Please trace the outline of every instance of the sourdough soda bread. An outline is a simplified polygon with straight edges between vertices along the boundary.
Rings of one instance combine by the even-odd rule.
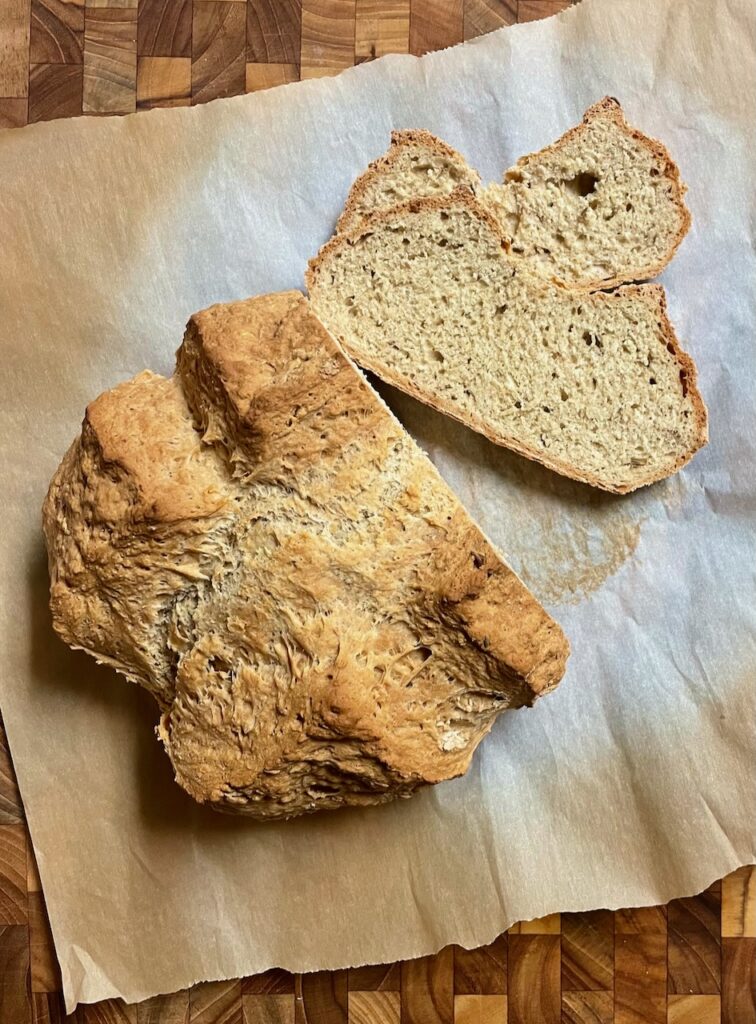
[[[351,231],[362,217],[398,204],[401,200],[451,192],[462,184],[470,188],[498,222],[510,254],[524,258],[534,272],[574,288],[594,290],[654,277],[669,262],[690,226],[690,216],[684,202],[685,189],[677,167],[663,145],[627,124],[618,101],[607,97],[587,110],[582,122],[545,149],[525,157],[504,174],[504,182],[480,188],[477,174],[465,164],[464,158],[427,132],[394,132],[388,154],[371,165],[354,184],[336,230]],[[413,137],[412,166],[429,170],[410,173],[406,137]]]
[[[563,633],[489,544],[429,463],[318,320],[300,292],[288,292],[210,308],[191,318],[171,380],[146,372],[100,396],[88,408],[81,432],[56,473],[44,506],[54,624],[62,638],[149,689],[161,708],[158,730],[182,786],[200,802],[264,819],[353,805],[378,804],[465,772],[476,747],[500,711],[529,704],[559,683],[569,648]]]
[[[467,189],[459,189],[449,195],[415,200],[364,219],[352,231],[336,235],[310,264],[307,282],[313,308],[324,324],[360,365],[433,407],[456,418],[495,441],[565,475],[620,494],[675,473],[707,440],[706,410],[697,388],[695,365],[681,349],[667,316],[663,290],[655,285],[626,286],[614,292],[584,293],[552,284],[532,273],[529,262],[508,256],[499,224]]]

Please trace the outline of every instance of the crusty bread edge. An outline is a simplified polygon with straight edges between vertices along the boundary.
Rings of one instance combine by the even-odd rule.
[[[514,165],[504,172],[503,181],[506,186],[508,176],[532,161],[559,150],[562,146],[580,134],[584,127],[599,119],[612,120],[627,134],[651,152],[664,168],[662,173],[672,185],[673,196],[681,216],[681,225],[665,257],[640,269],[631,279],[626,276],[616,276],[610,279],[596,279],[577,282],[565,282],[554,276],[554,282],[583,293],[613,288],[633,280],[646,281],[660,274],[673,258],[693,222],[691,214],[684,200],[687,188],[681,178],[679,168],[662,142],[646,134],[628,123],[619,100],[608,95],[587,109],[581,123],[569,129],[555,141],[542,149],[521,157]]]
[[[372,181],[384,173],[390,171],[403,149],[413,145],[421,145],[439,155],[453,160],[457,160],[468,166],[471,173],[480,185],[480,177],[459,152],[442,140],[425,129],[404,129],[392,131],[389,149],[381,156],[369,164],[365,171],[356,178],[351,187],[343,210],[337,222],[335,230],[336,234],[344,233],[353,229],[366,215],[357,209],[360,198],[364,195]]]
[[[567,477],[612,493],[625,494],[668,477],[679,471],[708,440],[708,412],[697,385],[697,368],[691,356],[683,350],[668,316],[665,292],[660,284],[626,284],[614,292],[593,292],[590,299],[612,302],[612,295],[635,295],[654,302],[662,328],[662,343],[668,347],[677,360],[693,405],[697,429],[696,443],[667,470],[652,473],[632,484],[618,484],[589,473],[581,473],[571,465],[497,432],[477,414],[462,415],[452,404],[437,396],[431,396],[378,360],[365,358],[350,347],[347,341],[332,335],[358,364],[421,402],[477,431],[494,443],[513,451]],[[310,293],[325,260],[334,249],[353,244],[377,225],[404,211],[416,212],[424,210],[447,208],[450,204],[467,208],[490,227],[501,240],[502,251],[508,250],[500,225],[490,212],[482,206],[468,189],[461,187],[449,194],[411,199],[401,204],[364,217],[354,229],[341,235],[334,235],[309,262],[304,279]],[[542,279],[534,277],[534,281],[541,283]]]

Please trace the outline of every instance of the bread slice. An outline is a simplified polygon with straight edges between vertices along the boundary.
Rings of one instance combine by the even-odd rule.
[[[449,196],[416,200],[366,219],[351,233],[335,236],[309,265],[307,283],[314,311],[360,365],[433,407],[456,418],[493,440],[565,475],[620,494],[675,473],[707,440],[707,412],[697,389],[694,362],[681,349],[667,315],[662,287],[636,284],[612,293],[582,294],[553,285],[530,273],[526,262],[507,256],[498,224],[467,190],[461,189]]]
[[[407,172],[402,147],[392,138],[391,149],[355,182],[336,231],[351,231],[362,217],[396,205],[402,200],[451,191],[460,183],[467,184],[497,220],[512,255],[526,259],[534,273],[581,290],[607,289],[622,283],[650,279],[669,263],[691,224],[684,200],[685,190],[677,167],[664,146],[626,123],[618,100],[607,97],[587,110],[582,122],[547,148],[523,158],[504,175],[504,183],[480,187],[477,175],[454,150],[453,171],[437,170],[430,179]],[[426,132],[398,133],[413,137],[412,154],[416,166],[430,166],[445,143]]]
[[[427,130],[392,131],[390,146],[386,154],[370,164],[366,170],[354,182],[337,225],[336,231],[349,231],[364,217],[379,209],[391,207],[407,199],[448,193],[463,185],[475,190],[480,185],[480,177],[467,163],[462,155]]]
[[[671,260],[689,228],[691,219],[684,201],[685,190],[678,169],[664,145],[627,124],[618,100],[608,97],[588,109],[582,122],[547,148],[523,158],[504,175],[504,185],[490,185],[480,193],[480,200],[498,219],[512,255],[523,257],[538,274],[577,289],[606,289],[625,282],[644,281],[658,274]]]
[[[348,805],[377,804],[465,772],[476,747],[502,710],[530,704],[559,682],[569,649],[561,631],[479,531],[432,466],[325,330],[298,291],[209,308],[191,318],[171,380],[147,372],[101,396],[89,406],[82,431],[52,481],[43,514],[51,574],[51,601],[55,628],[68,644],[86,650],[152,691],[161,709],[159,732],[181,785],[198,801],[259,818],[275,818]]]

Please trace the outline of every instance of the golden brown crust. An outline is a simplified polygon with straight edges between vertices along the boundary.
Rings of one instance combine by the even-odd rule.
[[[472,168],[468,168],[464,157],[445,142],[424,129],[392,130],[390,146],[386,153],[369,164],[367,168],[354,182],[349,193],[342,213],[336,225],[336,233],[345,232],[354,228],[364,216],[360,208],[360,203],[372,183],[386,173],[390,173],[407,148],[420,147],[431,153],[444,158],[465,168],[469,173],[470,187],[474,189],[480,182],[479,175]]]
[[[647,476],[627,485],[601,479],[594,474],[581,472],[575,467],[496,431],[483,417],[471,414],[461,415],[459,409],[440,395],[428,393],[385,363],[351,350],[347,339],[341,339],[341,343],[364,368],[373,372],[380,378],[434,409],[472,428],[492,441],[565,476],[613,493],[624,494],[667,477],[681,469],[708,440],[707,409],[697,386],[697,371],[694,361],[682,348],[667,314],[664,288],[655,284],[630,284],[612,292],[594,292],[588,297],[591,301],[612,302],[617,295],[634,295],[652,304],[658,313],[662,328],[661,344],[670,347],[679,364],[681,376],[693,403],[697,429],[697,439],[694,446],[677,460],[672,468]],[[331,238],[309,263],[305,278],[307,289],[311,292],[316,285],[318,276],[332,253],[353,244],[379,226],[404,211],[420,213],[426,210],[442,210],[454,207],[467,209],[488,226],[501,240],[502,249],[506,252],[507,246],[500,226],[493,216],[468,190],[459,189],[447,195],[410,200],[393,208],[379,211],[363,220],[349,232]]]
[[[691,226],[692,218],[684,200],[687,189],[681,178],[679,169],[664,144],[630,125],[626,120],[620,102],[614,97],[606,96],[586,111],[580,124],[571,128],[550,145],[519,159],[516,164],[505,172],[504,181],[529,164],[540,160],[547,154],[557,152],[566,144],[581,137],[587,127],[600,119],[612,121],[628,135],[651,153],[662,166],[661,174],[669,182],[675,202],[679,210],[681,221],[680,226],[664,258],[641,268],[636,268],[631,275],[626,274],[607,279],[595,279],[578,282],[569,281],[569,287],[577,291],[586,292],[610,289],[629,282],[648,280],[658,275],[671,261]],[[555,283],[564,284],[556,276]]]
[[[502,709],[525,705],[558,684],[569,647],[561,631],[484,538],[437,474],[314,315],[300,292],[290,292],[208,309],[191,318],[171,381],[146,373],[91,403],[83,432],[56,473],[44,510],[56,628],[69,643],[82,647],[152,690],[162,709],[159,732],[181,784],[195,798],[221,808],[268,819],[341,806],[380,803],[465,772],[475,748]]]

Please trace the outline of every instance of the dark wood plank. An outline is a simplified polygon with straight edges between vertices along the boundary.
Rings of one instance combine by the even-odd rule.
[[[137,30],[137,9],[89,7],[86,12],[84,40],[84,71],[82,108],[85,113],[128,113],[136,110]]]
[[[247,60],[252,62],[269,63],[298,64],[300,56],[301,14],[301,0],[247,0],[246,19]]]
[[[720,933],[720,909],[721,899],[719,893],[706,892],[697,896],[673,901],[668,905],[668,993],[673,994],[718,994],[720,990],[721,962]]]
[[[517,0],[464,0],[464,39],[468,40],[517,22]]]
[[[111,999],[95,1003],[80,1006],[77,1010],[77,1017],[81,1019],[84,1024],[137,1024],[137,1006],[133,1004],[126,1004],[122,1000]]]
[[[454,948],[454,994],[507,994],[507,963],[508,941],[507,935],[503,934],[490,944],[473,950],[466,950],[458,946]]]
[[[411,0],[409,49],[412,54],[422,55],[428,52],[453,45],[464,40],[464,23],[463,0],[448,0],[441,4],[434,0]]]
[[[510,934],[508,954],[508,1024],[559,1024],[561,1016],[560,968],[560,936],[545,934]]]
[[[0,1021],[4,1024],[27,1024],[32,1021],[32,1011],[30,995],[28,988],[29,960],[28,929],[25,925],[0,926]]]
[[[0,53],[0,97],[26,97],[28,93],[28,78],[30,19],[30,0],[4,0],[1,10],[2,49]]]
[[[83,62],[84,18],[85,12],[83,3],[75,3],[68,0],[32,0],[31,10],[30,55],[30,63],[68,64],[79,65]]]
[[[617,933],[615,949],[615,1024],[666,1024],[667,966],[667,939],[664,933]]]
[[[272,969],[263,973],[242,979],[242,994],[288,994],[294,992],[295,978],[293,974],[280,969]]]
[[[192,68],[192,100],[194,104],[206,102],[218,97],[242,94],[245,90],[245,68],[246,38],[245,4],[223,0],[195,0],[193,7]]]
[[[630,908],[617,910],[614,914],[615,930],[616,934],[653,934],[666,935],[667,929],[667,912],[665,906],[652,906],[648,907]]]
[[[27,878],[26,851],[26,830],[23,824],[0,825],[0,925],[25,925],[28,919],[26,882]]]
[[[348,999],[348,1018],[349,1024],[400,1024],[401,1018],[401,997],[399,992],[373,990],[367,991],[350,992]]]
[[[29,911],[29,937],[31,968],[31,992],[53,992],[61,989],[61,978],[47,912],[42,893],[38,891],[29,893],[28,899]]]
[[[347,970],[331,972],[327,971],[304,974],[295,978],[295,1016],[296,1024],[347,1024],[348,1014],[348,993]]]
[[[518,0],[518,21],[520,23],[538,20],[555,15],[573,5],[571,0]]]
[[[190,1012],[189,1016],[190,1024],[243,1024],[241,980],[204,983],[193,986],[190,991],[189,1002]]]
[[[82,114],[83,82],[83,67],[74,65],[41,64],[31,66],[28,120],[32,123],[64,117],[76,116]]]
[[[295,1016],[295,1001],[293,993],[286,994],[262,993],[242,995],[244,1024],[294,1024]]]
[[[394,963],[386,965],[370,965],[349,969],[348,974],[348,986],[350,991],[400,991],[401,985],[401,963]]]
[[[748,937],[722,937],[722,1024],[756,1024],[756,938]]]
[[[0,719],[0,824],[15,824],[24,820],[24,811],[12,763],[7,739],[4,728]],[[26,123],[26,90],[23,98],[0,99],[0,127],[13,127]]]
[[[189,1024],[189,990],[182,991],[166,995],[159,995],[137,1004],[137,1024]]]
[[[138,17],[137,51],[140,56],[165,57],[191,57],[192,47],[192,0],[139,0]]]
[[[453,990],[454,970],[452,947],[447,947],[435,955],[403,962],[401,966],[401,1014],[402,1024],[452,1024],[454,1012]]]
[[[608,990],[613,987],[614,935],[614,916],[611,911],[600,910],[584,913],[562,914],[562,948],[561,981],[562,991]]]
[[[614,999],[613,992],[607,991],[593,990],[589,991],[568,991],[562,993],[562,1007],[561,1024],[613,1024],[614,1018]]]
[[[75,1017],[66,1017],[62,994],[58,992],[33,992],[31,996],[32,1004],[32,1017],[34,1024],[71,1024],[75,1021]]]

